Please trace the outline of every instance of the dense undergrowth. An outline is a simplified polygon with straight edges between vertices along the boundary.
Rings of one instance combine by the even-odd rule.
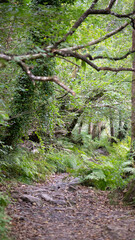
[[[64,149],[60,151],[55,149],[53,152],[48,153],[47,157],[47,161],[49,160],[50,163],[54,164],[55,169],[58,171],[66,171],[70,173],[75,177],[79,177],[82,183],[91,186],[104,190],[110,189],[110,190],[118,188],[123,188],[135,175],[135,170],[133,167],[132,157],[130,155],[130,137],[125,140],[111,145],[107,137],[102,139],[99,141],[92,141],[90,137],[87,135],[83,136],[83,140],[84,144],[82,146],[78,146],[65,141],[64,144]],[[97,151],[100,149],[102,151]]]
[[[135,170],[132,163],[132,158],[129,153],[130,153],[130,137],[120,142],[111,145],[106,136],[98,140],[93,141],[89,135],[82,135],[83,145],[75,144],[65,138],[61,138],[51,145],[49,145],[46,149],[43,143],[36,149],[35,153],[29,151],[23,148],[19,147],[15,150],[11,150],[10,154],[6,154],[6,149],[0,161],[0,180],[5,182],[15,178],[17,181],[21,181],[29,183],[32,181],[43,181],[52,173],[61,172],[67,172],[73,176],[80,178],[81,183],[89,186],[93,186],[99,189],[106,190],[112,190],[118,188],[123,188],[129,181],[135,177]],[[1,208],[0,209],[0,235],[2,236],[0,239],[6,239],[6,225],[9,220],[5,215],[4,210],[5,207],[8,202],[6,197],[1,194],[0,197]]]
[[[132,158],[129,153],[130,153],[130,137],[120,142],[111,145],[106,137],[93,141],[89,135],[83,135],[83,145],[75,144],[65,138],[58,139],[55,144],[49,145],[47,149],[45,149],[44,144],[36,149],[35,153],[29,151],[23,148],[18,147],[16,150],[12,151],[8,154],[3,155],[3,157],[0,162],[0,178],[3,179],[15,178],[21,181],[32,181],[45,180],[49,173],[56,172],[68,172],[75,176],[79,177],[81,181],[87,184],[87,185],[91,185],[104,190],[110,188],[108,189],[113,189],[119,187],[123,187],[127,182],[127,175],[133,175],[134,177],[135,171],[132,162]]]

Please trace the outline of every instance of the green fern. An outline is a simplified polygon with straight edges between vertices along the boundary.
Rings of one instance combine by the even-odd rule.
[[[130,167],[124,163],[128,160],[127,159],[128,153],[130,149],[130,142],[128,141],[124,141],[109,147],[107,149],[110,154],[108,156],[98,155],[91,157],[90,157],[85,153],[81,153],[82,162],[78,167],[78,168],[72,171],[74,175],[80,177],[82,181],[88,185],[93,185],[98,188],[104,189],[109,188],[113,189],[118,187],[122,187],[128,181],[123,177],[124,175],[124,170],[132,172],[132,174],[135,172],[133,168],[128,168]],[[131,160],[130,163],[131,165]]]
[[[9,204],[9,200],[8,196],[4,195],[5,194],[0,193],[0,239],[3,240],[8,240],[7,234],[8,234],[10,219],[10,217],[6,215],[5,211],[5,207]]]
[[[102,170],[100,169],[93,169],[92,173],[87,175],[84,179],[84,182],[86,180],[90,180],[88,179],[93,180],[102,180],[106,181],[106,177]]]
[[[135,168],[131,167],[125,167],[124,169],[124,173],[134,174],[135,176]]]

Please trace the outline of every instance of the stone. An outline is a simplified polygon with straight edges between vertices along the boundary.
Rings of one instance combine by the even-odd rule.
[[[21,199],[26,202],[35,203],[38,205],[42,204],[41,203],[41,199],[40,199],[37,197],[36,197],[29,195],[24,194],[24,195],[21,196]]]

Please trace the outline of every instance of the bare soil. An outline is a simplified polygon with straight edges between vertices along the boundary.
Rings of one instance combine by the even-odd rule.
[[[108,196],[108,192],[94,189],[94,188],[78,185],[78,179],[73,180],[68,178],[66,174],[62,174],[58,175],[53,175],[47,183],[39,183],[34,185],[20,184],[11,188],[12,203],[7,207],[8,214],[12,217],[11,228],[11,235],[12,239],[21,240],[95,240],[135,240],[135,208],[124,206],[120,201],[118,205],[111,205]]]

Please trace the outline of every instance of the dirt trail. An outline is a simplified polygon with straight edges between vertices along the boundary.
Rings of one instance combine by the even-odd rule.
[[[11,234],[13,239],[22,240],[94,240],[135,240],[135,210],[121,205],[118,206],[110,205],[107,197],[107,193],[103,191],[99,191],[92,188],[76,185],[76,181],[72,181],[68,179],[65,179],[66,174],[54,175],[49,182],[50,183],[31,185],[20,184],[15,188],[11,188],[13,203],[8,208],[8,212],[12,217],[12,229]]]

